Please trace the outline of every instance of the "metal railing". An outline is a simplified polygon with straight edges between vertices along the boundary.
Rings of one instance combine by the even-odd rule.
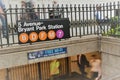
[[[96,21],[96,12],[98,12],[96,7],[98,4],[97,5],[93,4],[93,5],[91,4],[87,5],[89,4],[83,5],[85,4],[79,5],[56,5],[58,6],[52,5],[53,6],[49,5],[47,6],[41,5],[43,6],[39,5],[37,7],[33,8],[27,8],[29,7],[23,8],[19,8],[16,4],[16,7],[14,8],[10,5],[8,9],[5,10],[5,14],[0,14],[5,16],[5,20],[7,25],[5,26],[7,27],[4,31],[1,27],[0,30],[0,45],[1,49],[3,47],[9,46],[14,44],[18,44],[18,38],[17,25],[17,21],[22,20],[26,21],[29,20],[34,20],[56,18],[69,18],[70,22],[70,36],[73,37],[80,37],[88,35],[99,34],[101,34],[107,36],[118,36],[119,38],[120,31],[119,27],[120,23],[119,24],[120,8],[120,4],[119,2],[115,3],[115,2],[113,3],[99,4],[100,8],[100,10],[99,11],[102,17],[100,18],[103,18],[99,21],[100,22]],[[6,32],[7,36],[5,39],[2,35],[5,30]],[[51,15],[52,13],[52,17]]]

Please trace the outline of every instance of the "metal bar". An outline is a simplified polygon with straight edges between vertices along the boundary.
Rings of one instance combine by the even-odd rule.
[[[2,37],[2,29],[0,29],[0,45],[2,49],[3,47],[3,45],[2,40],[3,42]]]
[[[11,4],[10,7],[10,16],[11,26],[9,26],[13,29],[13,15],[14,11],[13,13],[14,8],[13,10]],[[13,41],[13,36],[12,39]],[[13,30],[12,31],[13,34]],[[10,30],[11,30],[11,29],[10,28]],[[12,41],[12,43],[13,43],[13,42]]]
[[[116,16],[115,14],[116,6],[114,1],[113,5],[114,15],[112,21],[113,26],[116,33],[115,27],[116,29],[117,22],[115,21],[116,19],[115,20]],[[115,35],[114,34],[114,36],[115,36]]]
[[[74,10],[75,20],[74,24],[75,30],[75,34],[76,32],[75,36],[77,36],[77,24],[76,26],[77,22],[77,12],[76,8],[77,8],[75,4],[74,6]]]
[[[70,10],[71,16],[70,14],[71,18],[71,25],[72,23],[71,31],[71,35],[73,38],[73,15],[72,17],[73,13],[73,8],[71,4],[70,6]]]
[[[88,5],[86,3],[86,21],[87,33],[86,32],[87,36],[89,34],[88,23],[89,23],[88,16]]]
[[[107,12],[107,13],[106,13],[108,17],[108,4],[107,2],[106,7],[107,11],[106,9]],[[109,28],[107,24],[107,33],[109,30]]]
[[[102,11],[103,13],[104,21],[106,17],[107,17],[109,16],[104,14],[106,14],[105,11],[105,4],[103,3]],[[106,22],[103,22],[103,28],[105,31],[106,23]],[[104,30],[102,34],[105,34],[105,32]],[[105,24],[104,25],[104,23],[105,23]]]
[[[95,13],[96,9],[95,11],[95,4],[93,4],[93,12],[94,20],[93,18],[94,22],[94,28],[93,31],[94,29],[94,34],[96,34],[96,24]]]
[[[91,23],[94,24],[93,21],[92,16],[93,18],[92,13],[92,7],[90,3],[89,8],[90,16],[89,14],[90,18],[90,23],[89,21],[90,30],[90,34],[92,34],[92,27]]]
[[[37,8],[37,12],[39,19],[40,17],[40,7],[38,3]]]
[[[85,18],[84,20],[85,16],[84,7],[84,5],[82,5],[82,9],[83,19],[82,18],[83,22],[83,35],[85,35]]]
[[[7,37],[6,35],[7,43],[6,45],[10,46],[9,45],[9,31],[7,18],[7,12],[5,10],[5,16],[4,14],[5,18],[6,27],[5,25],[6,29],[6,33]],[[4,31],[3,28],[2,30]]]
[[[65,7],[66,11],[66,15],[68,19],[69,10],[68,12],[68,5],[66,3],[66,9]]]
[[[78,6],[79,18],[79,37],[81,37],[81,12],[80,3]]]
[[[65,10],[64,12],[65,9],[63,5],[63,3],[60,11],[61,12],[60,15],[61,13],[61,18],[65,18],[65,14],[64,16]]]

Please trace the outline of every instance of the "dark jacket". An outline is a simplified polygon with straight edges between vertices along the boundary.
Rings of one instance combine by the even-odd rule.
[[[82,66],[87,65],[89,68],[89,62],[84,54],[82,54],[80,60],[81,58],[80,62],[81,64],[79,65],[84,65]],[[79,55],[78,57],[78,64],[79,62]]]

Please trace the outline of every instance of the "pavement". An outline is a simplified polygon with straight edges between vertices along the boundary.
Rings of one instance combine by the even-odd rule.
[[[72,72],[71,76],[66,75],[62,76],[58,79],[54,79],[57,80],[90,80],[90,79],[75,72]]]

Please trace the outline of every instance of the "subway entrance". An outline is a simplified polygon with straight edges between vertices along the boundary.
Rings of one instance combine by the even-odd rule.
[[[52,60],[41,62],[36,63],[32,64],[18,66],[10,68],[0,70],[0,74],[3,74],[1,75],[0,75],[0,79],[5,80],[80,80],[78,79],[85,80],[90,80],[91,78],[91,74],[90,69],[91,71],[91,67],[90,62],[87,66],[86,64],[84,70],[86,73],[87,74],[83,75],[79,67],[78,62],[78,55],[82,54],[80,52],[80,54],[73,56],[62,58]],[[94,52],[90,53],[86,53],[84,55],[86,56],[88,63],[92,59],[91,57],[92,55],[96,55],[97,59],[100,59],[101,61],[101,54],[98,52]],[[55,69],[57,70],[54,70]]]

